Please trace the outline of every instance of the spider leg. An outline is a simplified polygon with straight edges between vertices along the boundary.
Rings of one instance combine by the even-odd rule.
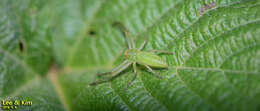
[[[150,50],[147,52],[153,52],[159,54],[175,54],[173,52],[160,50]]]
[[[152,70],[153,69],[148,66],[148,65],[144,65],[152,74],[161,79],[163,78],[157,73]]]
[[[139,51],[143,49],[147,42],[147,37],[146,35],[143,43],[142,43],[138,49]]]
[[[113,78],[107,78],[109,79],[100,80],[93,82],[88,85],[93,86],[94,86],[99,84],[111,81]]]
[[[136,62],[134,62],[133,65],[134,70],[134,74],[130,80],[129,80],[127,85],[125,89],[126,91],[128,88],[132,83],[135,79],[137,74],[136,71]]]
[[[138,72],[136,70],[136,62],[133,63],[134,73]]]
[[[114,68],[109,72],[106,72],[97,74],[98,78],[99,77],[107,75],[113,74],[113,72],[114,72],[122,67],[128,63],[128,61],[126,60],[124,61],[122,61],[124,62],[120,64]]]
[[[133,39],[131,35],[130,34],[130,33],[124,25],[119,22],[115,22],[114,24],[113,22],[113,26],[117,27],[119,29],[123,32],[127,42],[129,50],[130,49],[135,49],[135,44]]]
[[[133,39],[129,32],[126,30],[125,32],[126,38],[128,42],[128,46],[130,46],[131,45],[132,46],[128,48],[131,49],[135,49],[135,44]],[[130,44],[130,45],[129,45],[129,44]]]
[[[113,76],[112,77],[100,80],[99,80],[95,82],[90,83],[90,86],[98,85],[99,84],[113,80],[117,75],[118,77],[118,74],[127,68],[128,68],[129,65],[133,63],[130,62],[126,62],[128,63],[124,65],[121,66],[123,67],[118,68],[115,70],[109,73]]]

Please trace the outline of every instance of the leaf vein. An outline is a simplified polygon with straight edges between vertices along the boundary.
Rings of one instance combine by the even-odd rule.
[[[223,69],[217,68],[213,68],[199,67],[193,67],[179,66],[172,66],[168,68],[175,68],[185,70],[185,69],[188,70],[198,70],[213,71],[221,71],[235,73],[241,73],[256,74],[260,74],[260,72],[254,71],[250,71],[236,70]]]
[[[184,79],[183,81],[182,79],[179,75],[178,70],[178,68],[176,68],[176,75],[184,86],[185,87],[191,91],[194,95],[198,96],[201,100],[206,101],[204,102],[210,106],[214,107],[216,110],[217,108],[214,104],[207,100],[206,100],[202,97],[200,96],[202,95],[200,95],[194,91],[193,90],[192,88],[188,87],[189,86],[185,83]]]
[[[260,43],[255,43],[257,44],[250,45],[247,47],[242,48],[241,50],[231,55],[224,59],[222,63],[221,63],[219,67],[221,68],[224,63],[228,60],[229,60],[233,57],[235,56],[233,55],[239,54],[241,52],[245,51],[247,49],[255,47],[260,46]]]
[[[208,41],[212,41],[216,39],[222,35],[228,32],[231,32],[233,30],[246,25],[259,22],[260,20],[260,19],[258,19],[256,20],[250,21],[243,24],[238,25],[226,31],[223,31],[223,32],[219,34],[214,37],[213,37],[207,41],[206,41],[200,45],[199,46],[199,47],[194,50],[187,59],[185,59],[182,65],[186,65],[185,64],[197,51],[205,46],[210,42]]]
[[[132,109],[135,109],[130,106],[132,105],[129,105],[125,99],[119,94],[118,95],[117,90],[116,92],[112,85],[112,82],[109,82],[110,87],[112,90],[122,101],[131,111],[136,111]]]
[[[141,76],[139,77],[145,91],[146,92],[151,96],[149,97],[151,97],[158,103],[156,104],[161,104],[167,111],[171,111],[170,110],[166,105],[162,103],[153,95],[152,94],[151,92],[146,89],[148,88],[146,88],[143,80]]]

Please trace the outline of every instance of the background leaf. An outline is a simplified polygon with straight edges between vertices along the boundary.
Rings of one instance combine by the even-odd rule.
[[[33,101],[33,106],[28,108],[34,110],[65,110],[59,99],[53,87],[51,82],[45,78],[49,65],[52,54],[51,39],[49,30],[51,25],[51,23],[48,19],[52,14],[50,9],[44,1],[37,1],[31,0],[23,1],[1,0],[0,3],[0,57],[0,99],[11,100],[28,100]],[[24,109],[23,106],[19,108]]]
[[[0,99],[19,99],[28,98],[33,101],[32,109],[39,110],[112,110],[156,111],[189,110],[202,111],[206,110],[229,111],[260,111],[260,85],[259,80],[260,68],[260,29],[260,13],[260,0],[207,0],[203,1],[199,0],[77,0],[44,1],[40,0],[24,0],[20,1],[2,0],[0,4],[0,75]],[[88,84],[96,80],[95,74],[100,72],[109,71],[123,61],[122,53],[126,47],[124,38],[120,32],[111,26],[117,20],[128,28],[135,40],[138,47],[144,39],[144,35],[148,37],[148,42],[144,50],[156,49],[173,51],[175,55],[159,55],[169,64],[169,68],[156,70],[164,79],[158,79],[138,65],[138,75],[132,86],[126,92],[124,89],[133,72],[131,67],[120,76],[111,82],[89,88]]]

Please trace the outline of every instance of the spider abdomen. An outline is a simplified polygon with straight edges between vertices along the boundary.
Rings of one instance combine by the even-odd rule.
[[[136,60],[137,60],[136,62],[140,64],[147,65],[152,67],[163,68],[167,68],[168,66],[168,64],[159,56],[155,54],[150,52],[140,51],[136,53]]]

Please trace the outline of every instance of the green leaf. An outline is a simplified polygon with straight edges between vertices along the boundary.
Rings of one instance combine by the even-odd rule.
[[[18,100],[28,99],[33,101],[32,110],[67,110],[76,111],[80,110],[99,111],[123,110],[142,111],[170,111],[174,110],[181,111],[256,111],[260,110],[260,40],[260,0],[148,0],[61,0],[57,1],[47,0],[23,0],[19,1],[1,0],[0,6],[0,100],[5,99]],[[132,66],[125,71],[113,81],[92,87],[88,84],[97,80],[96,74],[111,70],[124,61],[123,52],[126,48],[126,42],[120,31],[111,25],[115,22],[120,22],[128,28],[138,47],[144,41],[144,37],[147,36],[148,41],[144,51],[155,49],[172,51],[175,55],[160,55],[169,65],[169,69],[154,69],[163,77],[159,80],[139,64],[137,70],[138,75],[128,90],[124,90],[134,72]]]

